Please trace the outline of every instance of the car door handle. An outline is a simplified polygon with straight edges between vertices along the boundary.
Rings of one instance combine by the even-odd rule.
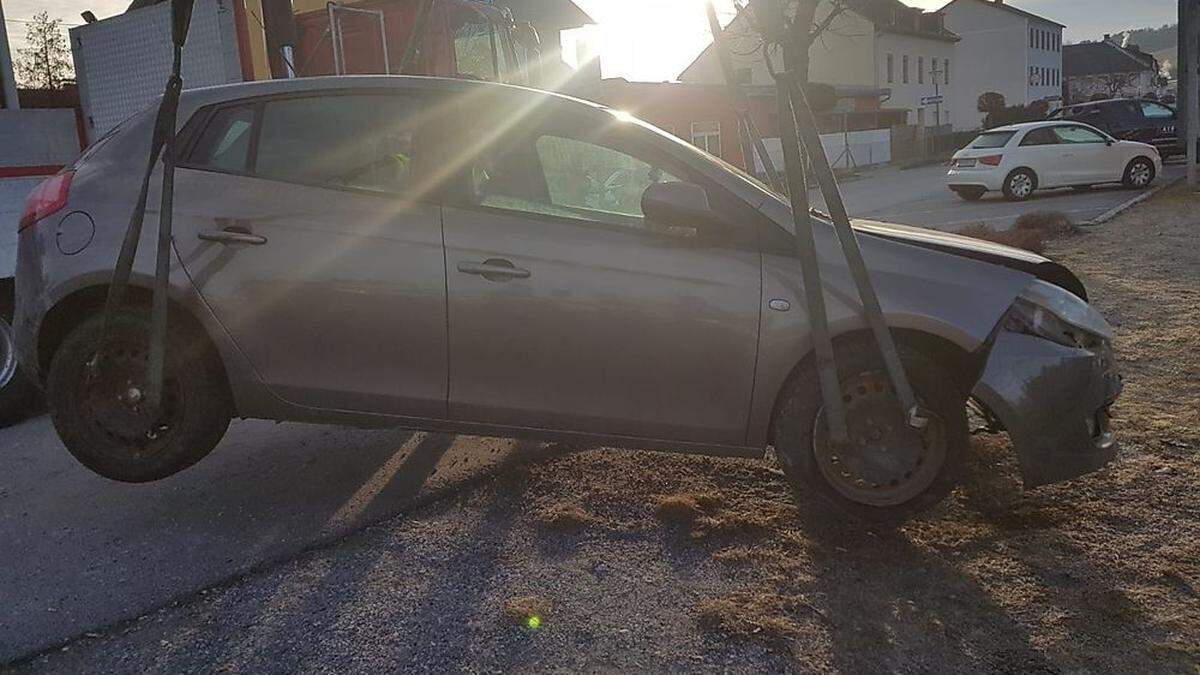
[[[490,281],[497,281],[511,279],[520,279],[529,278],[532,273],[528,270],[515,267],[510,261],[502,259],[489,259],[483,262],[474,262],[466,261],[457,263],[457,268],[460,273],[479,275]]]
[[[200,240],[219,243],[230,244],[262,245],[267,243],[268,239],[264,236],[252,234],[247,228],[240,226],[229,226],[222,229],[200,231],[197,236]]]

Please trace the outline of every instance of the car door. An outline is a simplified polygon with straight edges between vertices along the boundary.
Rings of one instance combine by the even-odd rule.
[[[1028,131],[1019,143],[1018,164],[1032,168],[1038,176],[1040,188],[1055,187],[1065,184],[1069,180],[1068,168],[1065,164],[1062,147],[1058,143],[1058,139],[1051,127],[1039,127]]]
[[[1109,143],[1109,139],[1097,130],[1081,125],[1064,125],[1053,127],[1062,151],[1064,184],[1074,185],[1118,181],[1124,168],[1120,155]]]
[[[209,112],[178,174],[176,194],[176,249],[201,296],[270,389],[288,402],[309,407],[440,418],[445,416],[446,376],[445,280],[439,208],[412,191],[422,164],[417,142],[420,131],[420,101],[406,95],[330,94],[319,96],[283,97],[229,105]]]
[[[640,198],[650,183],[679,180],[699,181],[686,166],[655,149],[666,142],[652,133],[601,111],[555,113],[526,120],[502,135],[463,132],[467,145],[450,156],[469,155],[458,200],[444,209],[449,294],[450,374],[449,400],[451,417],[474,422],[628,437],[734,445],[744,444],[756,357],[761,288],[761,259],[754,240],[731,219],[728,235],[713,235],[700,228],[661,227],[643,218]],[[723,213],[741,203],[707,184],[710,201]]]

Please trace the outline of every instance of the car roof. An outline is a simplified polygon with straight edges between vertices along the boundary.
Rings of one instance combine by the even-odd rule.
[[[437,77],[404,75],[341,75],[292,78],[233,83],[183,90],[180,105],[191,109],[228,101],[281,94],[330,92],[350,90],[399,90],[456,93],[483,92],[550,101],[570,102],[600,110],[608,110],[604,105],[552,92],[520,86],[482,81]]]
[[[1042,120],[1008,125],[987,130],[982,133],[1005,132],[1017,132],[1031,130],[1037,128],[1063,126],[1090,126],[1083,123],[1075,121],[1059,120]]]

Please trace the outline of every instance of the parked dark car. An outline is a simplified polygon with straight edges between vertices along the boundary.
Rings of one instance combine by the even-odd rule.
[[[1185,147],[1177,132],[1177,114],[1175,109],[1160,102],[1142,99],[1121,98],[1075,104],[1050,112],[1048,118],[1082,122],[1098,128],[1121,140],[1137,141],[1154,145],[1164,159],[1171,156],[1185,154]]]

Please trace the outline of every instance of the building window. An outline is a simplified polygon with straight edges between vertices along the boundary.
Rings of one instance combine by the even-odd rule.
[[[903,55],[902,60],[902,82],[907,85],[910,81],[909,70],[909,55]]]
[[[691,141],[693,145],[714,155],[719,157],[721,154],[721,142],[720,123],[716,121],[709,121],[707,122],[695,122],[691,124]]]
[[[1031,49],[1036,47],[1036,30],[1032,28],[1030,30],[1030,35],[1029,46]]]
[[[925,80],[924,63],[925,65],[924,57],[918,57],[917,66],[918,84],[924,84]]]
[[[944,69],[944,85],[950,85],[951,81],[951,75],[950,77],[951,67],[951,63],[949,59],[945,59],[943,67]]]
[[[886,80],[888,84],[894,83],[894,55],[889,52],[886,56]]]

